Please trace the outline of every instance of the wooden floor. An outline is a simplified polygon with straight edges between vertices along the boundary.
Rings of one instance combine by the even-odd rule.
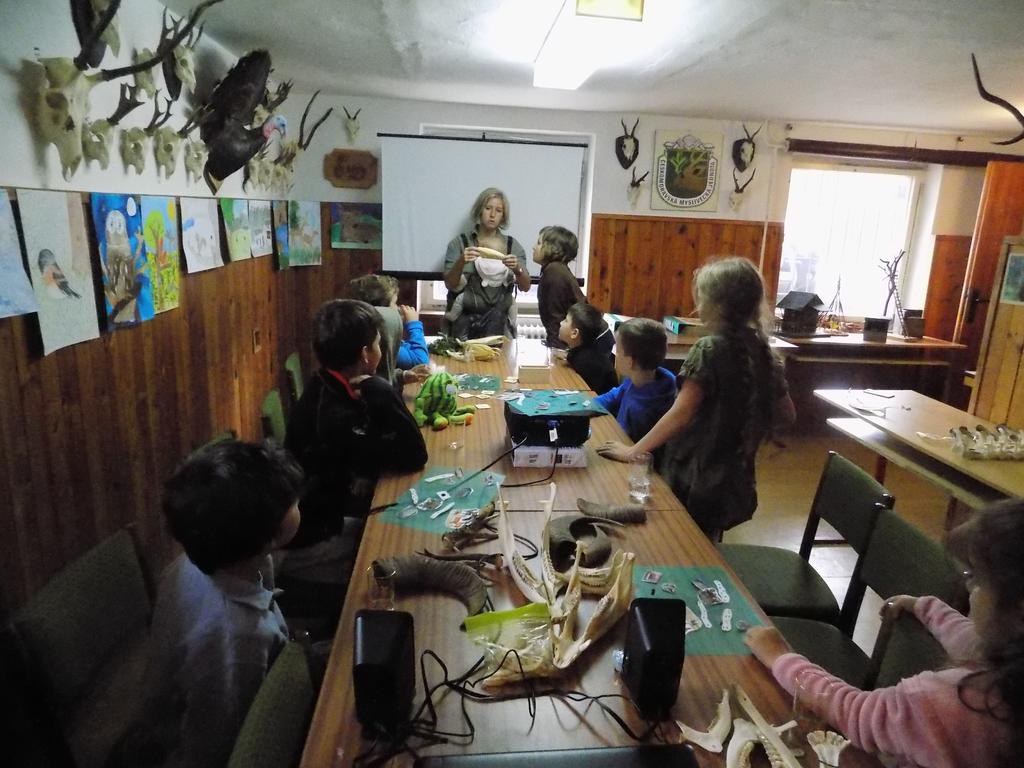
[[[786,437],[784,449],[768,444],[759,453],[757,472],[759,507],[753,519],[727,532],[723,539],[728,542],[756,543],[798,549],[812,499],[828,450],[834,450],[872,473],[876,455],[844,436],[827,434],[818,436]],[[942,538],[948,497],[934,486],[903,470],[890,466],[884,484],[896,499],[895,511],[937,540]],[[848,546],[818,546],[812,553],[812,563],[842,601],[856,556]],[[869,654],[879,628],[878,612],[882,601],[869,589],[854,634],[854,640]]]

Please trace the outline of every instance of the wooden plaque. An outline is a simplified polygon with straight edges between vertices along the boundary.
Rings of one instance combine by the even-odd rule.
[[[323,175],[334,187],[367,189],[376,184],[378,177],[378,159],[369,152],[364,150],[336,149],[324,156]]]

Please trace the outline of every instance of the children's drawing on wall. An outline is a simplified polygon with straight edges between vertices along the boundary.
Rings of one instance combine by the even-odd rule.
[[[230,261],[237,261],[251,258],[251,237],[248,206],[248,201],[244,199],[220,199],[220,206],[224,223]]]
[[[249,221],[251,237],[251,251],[253,257],[260,257],[270,255],[273,249],[272,241],[271,206],[270,201],[250,200],[248,205]]]
[[[330,203],[331,226],[330,224],[331,248],[352,249],[365,249],[380,250],[382,246],[382,205],[361,203]]]
[[[14,316],[38,311],[38,306],[24,266],[11,204],[5,189],[0,189],[0,318]]]
[[[39,307],[38,318],[45,354],[82,341],[98,338],[99,329],[85,220],[79,193],[19,190],[18,197],[26,251],[35,295]]]
[[[321,219],[319,202],[311,202],[289,201],[289,266],[308,266],[321,264]]]
[[[113,327],[132,324],[151,319],[154,315],[151,284],[144,252],[143,230],[140,204],[137,196],[116,194],[92,194],[91,198],[93,222],[98,246],[107,316]]]
[[[722,135],[717,133],[662,130],[655,132],[653,180],[651,205],[652,209],[669,210],[679,209],[717,211],[717,188],[719,157],[723,141]]]
[[[182,228],[182,241],[188,272],[193,273],[220,267],[223,263],[220,247],[217,210],[217,201],[209,198],[191,198],[181,197],[180,201]]]
[[[162,196],[142,196],[141,203],[143,234],[147,267],[151,278],[154,312],[160,313],[179,306],[180,274],[180,250],[179,246],[177,208],[175,198]]]
[[[275,249],[278,260],[278,269],[287,269],[289,265],[289,205],[287,201],[275,200],[272,203],[272,213]]]

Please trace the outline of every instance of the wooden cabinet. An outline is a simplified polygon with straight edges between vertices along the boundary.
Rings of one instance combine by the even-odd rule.
[[[996,268],[980,351],[978,372],[969,410],[979,417],[995,422],[1005,422],[1016,428],[1024,428],[1024,237],[1007,237],[1004,242]]]

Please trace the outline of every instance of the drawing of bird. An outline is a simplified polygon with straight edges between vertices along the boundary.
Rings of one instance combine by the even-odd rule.
[[[256,50],[245,55],[237,62],[213,91],[203,108],[205,114],[200,121],[200,136],[210,151],[204,169],[204,178],[213,193],[217,192],[223,180],[241,168],[262,149],[275,132],[284,135],[287,123],[279,116],[274,114],[261,124],[254,125],[257,107],[267,104],[267,82],[271,69],[270,54],[265,50]]]
[[[48,295],[54,298],[62,299],[67,297],[82,298],[71,286],[56,259],[52,251],[44,248],[40,250],[38,258],[38,267]]]

